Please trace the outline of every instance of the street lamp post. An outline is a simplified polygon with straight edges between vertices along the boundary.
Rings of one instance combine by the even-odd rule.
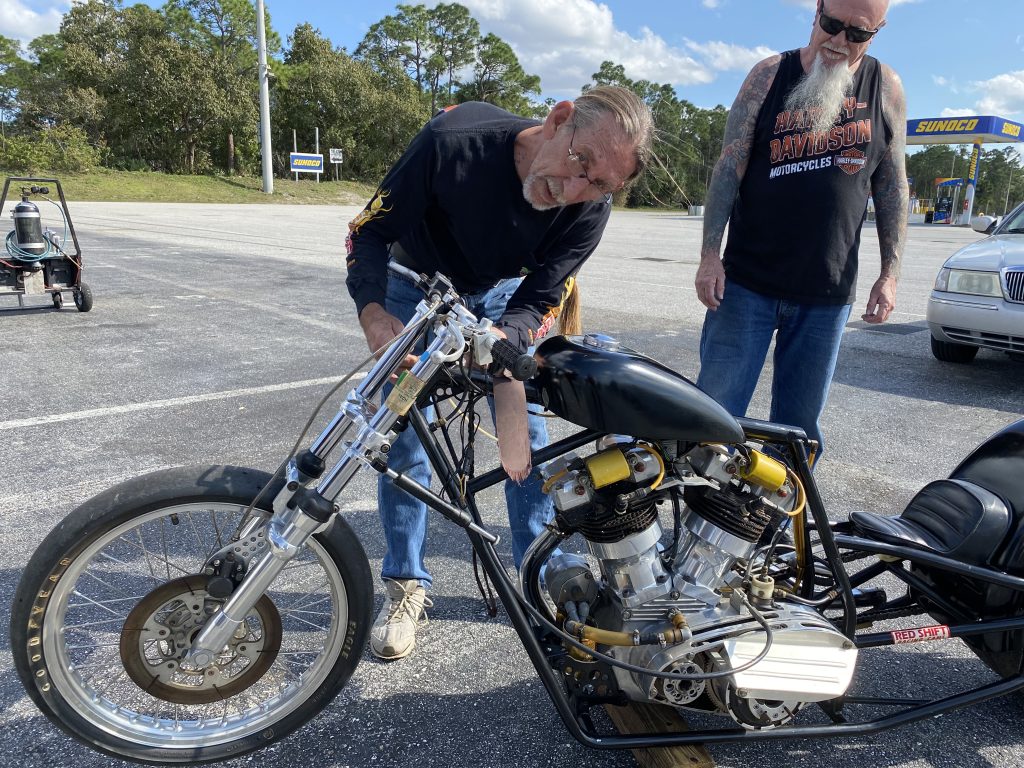
[[[260,89],[260,137],[263,183],[263,193],[273,194],[272,159],[270,121],[269,92],[269,70],[267,64],[265,17],[264,0],[257,0],[258,69],[258,73]]]

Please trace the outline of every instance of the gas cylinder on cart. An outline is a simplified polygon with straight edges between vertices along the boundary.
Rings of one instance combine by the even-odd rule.
[[[40,211],[38,207],[24,195],[22,201],[15,206],[12,213],[14,221],[14,237],[15,243],[20,250],[36,256],[43,254],[47,248],[47,243],[43,234]]]

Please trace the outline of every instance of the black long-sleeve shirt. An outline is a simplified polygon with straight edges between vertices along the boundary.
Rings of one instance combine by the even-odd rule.
[[[546,331],[558,314],[576,272],[598,244],[610,214],[610,206],[602,202],[579,203],[546,211],[535,210],[525,199],[514,161],[515,139],[520,132],[538,122],[518,117],[486,103],[465,103],[441,113],[428,122],[386,176],[371,201],[350,224],[347,242],[348,288],[360,312],[369,302],[384,305],[390,245],[397,242],[421,272],[446,274],[461,293],[476,293],[490,288],[504,278],[525,276],[498,322],[511,341],[524,349]]]

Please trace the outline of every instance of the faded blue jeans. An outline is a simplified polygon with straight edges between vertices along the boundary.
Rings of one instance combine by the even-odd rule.
[[[820,456],[824,446],[819,420],[824,408],[837,361],[842,334],[851,312],[851,305],[815,305],[776,299],[752,291],[727,279],[723,302],[716,311],[707,310],[700,343],[701,366],[697,384],[735,416],[744,416],[758,381],[772,338],[776,333],[770,421],[800,427],[821,446]]]
[[[378,481],[379,508],[387,546],[381,577],[388,579],[417,579],[428,589],[433,579],[425,566],[428,509],[426,505],[394,486],[388,478],[381,476]],[[504,484],[511,531],[513,556],[517,569],[528,547],[553,515],[553,507],[547,495],[543,493],[538,475],[535,470],[521,486],[510,480]],[[409,427],[399,435],[388,455],[388,466],[429,488],[431,480],[431,468],[425,452],[413,430]],[[500,282],[491,289],[477,294],[463,295],[470,311],[480,318],[499,319],[521,279],[513,278]],[[386,311],[407,323],[423,295],[409,280],[391,274],[387,282]],[[528,420],[531,451],[536,451],[548,444],[545,419],[535,414],[538,409],[531,404]],[[432,417],[431,410],[423,412],[428,419]]]

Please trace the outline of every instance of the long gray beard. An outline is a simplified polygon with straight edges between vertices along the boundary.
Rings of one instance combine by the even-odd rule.
[[[844,61],[830,66],[824,62],[820,52],[816,57],[811,70],[803,76],[787,97],[785,105],[788,110],[805,110],[810,119],[808,125],[809,130],[816,133],[830,130],[839,116],[844,100],[853,87],[853,74]]]

